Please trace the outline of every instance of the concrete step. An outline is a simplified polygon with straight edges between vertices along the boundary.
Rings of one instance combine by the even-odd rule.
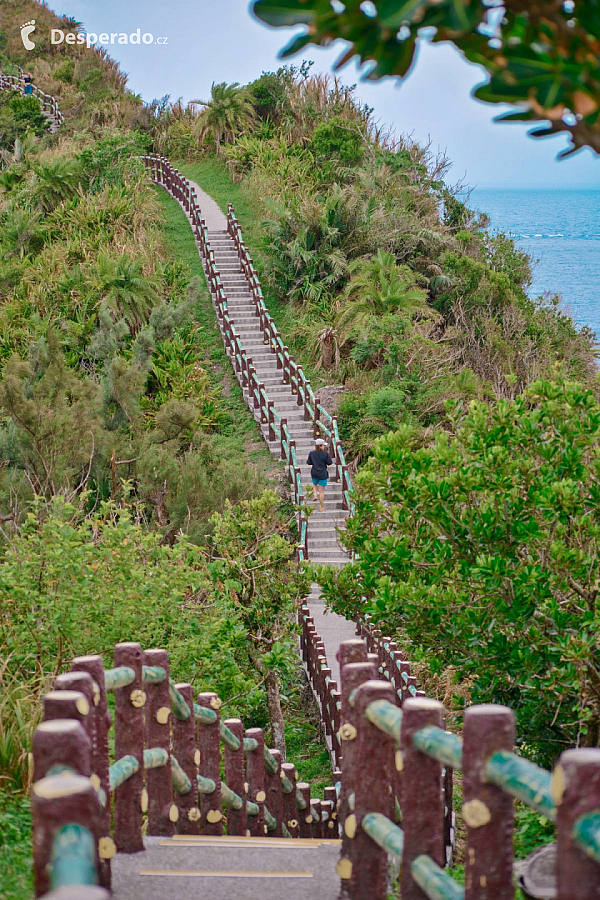
[[[182,900],[195,900],[206,895],[212,900],[303,900],[315,890],[321,900],[336,900],[339,892],[339,876],[335,872],[340,850],[340,841],[304,840],[285,841],[266,838],[202,837],[186,837],[162,838],[144,836],[144,852],[133,854],[117,854],[112,863],[114,900],[163,900],[168,896]]]

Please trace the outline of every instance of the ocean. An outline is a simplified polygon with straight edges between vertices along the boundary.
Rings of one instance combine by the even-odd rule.
[[[600,189],[548,189],[475,189],[471,195],[469,206],[487,213],[491,219],[490,229],[510,233],[517,243],[534,258],[533,282],[528,292],[534,297],[549,291],[561,295],[564,307],[578,324],[589,326],[600,337]]]

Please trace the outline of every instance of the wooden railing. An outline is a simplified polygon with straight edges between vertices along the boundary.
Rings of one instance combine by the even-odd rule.
[[[279,441],[281,459],[284,463],[293,501],[298,509],[297,517],[298,535],[297,553],[300,563],[308,558],[307,518],[304,510],[305,498],[295,443],[291,436],[286,418],[279,415],[256,371],[251,358],[245,350],[228,307],[227,299],[210,242],[207,228],[190,182],[163,157],[146,155],[144,162],[153,181],[162,186],[179,202],[189,218],[199,251],[204,261],[206,275],[226,351],[255,418],[268,430],[269,442]]]
[[[352,484],[339,434],[337,417],[331,415],[322,405],[319,398],[315,394],[300,364],[295,361],[284,342],[265,304],[261,284],[251,257],[244,242],[242,232],[233,207],[230,203],[228,209],[228,232],[235,243],[242,270],[246,278],[264,339],[265,344],[275,356],[278,370],[282,371],[284,383],[290,385],[292,392],[297,398],[298,406],[303,408],[305,421],[311,421],[315,439],[321,437],[326,440],[331,455],[335,460],[335,480],[342,483],[343,507],[350,510],[352,506]]]
[[[46,93],[34,85],[32,85],[32,95],[38,100],[43,111],[53,118],[58,125],[63,124],[64,118],[56,98]],[[0,73],[0,91],[17,91],[22,94],[25,84],[22,69],[20,75],[15,75]]]
[[[101,656],[86,656],[73,659],[71,672],[59,676],[44,700],[44,720],[35,731],[33,742],[34,783],[32,792],[34,863],[36,896],[69,884],[81,885],[81,900],[86,898],[84,886],[99,884],[108,890],[111,880],[110,861],[117,851],[132,853],[144,850],[143,827],[149,835],[236,835],[333,838],[338,836],[335,812],[335,787],[326,789],[324,799],[311,798],[310,784],[298,781],[294,765],[281,762],[279,751],[266,749],[262,728],[245,729],[240,718],[220,719],[221,701],[215,693],[203,692],[194,700],[192,685],[171,680],[168,653],[161,649],[143,651],[137,643],[121,643],[114,649],[114,668],[105,670]],[[114,695],[114,762],[110,760],[108,696]],[[221,765],[226,779],[221,780]]]
[[[299,619],[301,628],[300,647],[308,678],[320,707],[324,733],[331,749],[332,761],[335,766],[346,771],[347,766],[345,761],[349,745],[345,740],[346,729],[342,728],[342,721],[347,723],[351,712],[345,704],[337,683],[332,677],[326,654],[324,643],[318,633],[308,607],[304,606],[300,611]],[[417,689],[417,679],[411,672],[411,662],[405,658],[396,643],[369,624],[367,616],[356,624],[356,632],[362,641],[341,645],[338,655],[338,661],[341,672],[345,664],[358,660],[365,661],[372,665],[372,677],[389,682],[393,689],[395,706],[401,708],[408,698],[425,698],[425,693]],[[444,767],[442,774],[444,800],[443,821],[444,861],[446,865],[452,862],[455,840],[455,818],[453,806],[453,771],[451,767]],[[397,782],[394,793],[394,814],[400,815],[401,799]]]
[[[556,876],[557,900],[598,900],[600,883],[600,749],[565,750],[552,774],[514,753],[515,715],[508,707],[489,705],[469,707],[465,712],[463,737],[445,731],[443,704],[420,696],[408,696],[399,708],[397,690],[390,680],[375,679],[380,658],[370,659],[364,639],[342,643],[339,653],[342,685],[340,737],[344,748],[339,815],[342,832],[342,851],[338,871],[351,900],[386,900],[390,857],[401,870],[401,893],[403,900],[507,900],[514,897],[513,870],[513,797],[557,823]],[[443,778],[444,769],[463,770],[463,817],[466,829],[466,872],[464,889],[445,870],[447,784]]]

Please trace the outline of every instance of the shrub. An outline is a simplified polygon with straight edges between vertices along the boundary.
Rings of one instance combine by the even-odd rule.
[[[313,148],[317,156],[327,159],[337,158],[343,163],[350,165],[356,165],[363,156],[365,140],[362,134],[354,127],[349,127],[347,123],[339,117],[335,117],[329,121],[321,122],[315,129],[312,141]]]
[[[473,678],[472,700],[506,703],[517,711],[519,736],[547,762],[569,744],[599,745],[600,733],[599,613],[598,608],[600,515],[600,409],[591,392],[577,383],[538,381],[512,402],[500,400],[495,407],[473,401],[464,419],[454,410],[455,439],[439,432],[433,445],[421,448],[408,426],[377,441],[373,461],[358,478],[357,512],[348,524],[346,544],[358,554],[358,561],[337,580],[333,573],[324,579],[330,601],[335,595],[334,584],[343,596],[333,604],[347,614],[364,609],[360,596],[366,596],[366,608],[387,631],[402,627],[437,670],[456,665],[460,679]]]

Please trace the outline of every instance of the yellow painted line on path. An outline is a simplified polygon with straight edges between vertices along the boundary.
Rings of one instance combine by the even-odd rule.
[[[226,849],[224,845],[220,843],[221,838],[216,838],[211,841],[209,840],[201,841],[180,841],[174,842],[166,839],[159,842],[159,846],[170,848],[179,848],[183,847],[200,849],[205,847]],[[323,841],[309,845],[301,844],[297,841],[293,840],[286,840],[279,843],[270,843],[264,847],[265,850],[286,849],[284,850],[297,849],[304,849],[302,850],[316,849],[317,847],[333,843],[332,841]],[[227,842],[226,848],[231,849],[250,849],[254,852],[257,848],[256,843],[250,845],[242,839],[238,842]]]
[[[334,840],[319,838],[280,838],[258,837],[250,837],[230,835],[216,836],[188,835],[179,834],[181,835],[174,835],[170,840],[177,843],[183,842],[190,843],[208,843],[212,844],[216,842],[221,843],[242,843],[246,845],[263,846],[267,846],[275,844],[284,844],[288,846],[294,845],[299,846],[303,845],[313,847],[323,844],[334,845],[341,843],[339,839]]]
[[[238,870],[234,871],[228,870],[175,870],[153,869],[141,869],[138,873],[142,876],[189,877],[222,878],[248,878],[267,879],[314,878],[314,872],[261,872]]]

